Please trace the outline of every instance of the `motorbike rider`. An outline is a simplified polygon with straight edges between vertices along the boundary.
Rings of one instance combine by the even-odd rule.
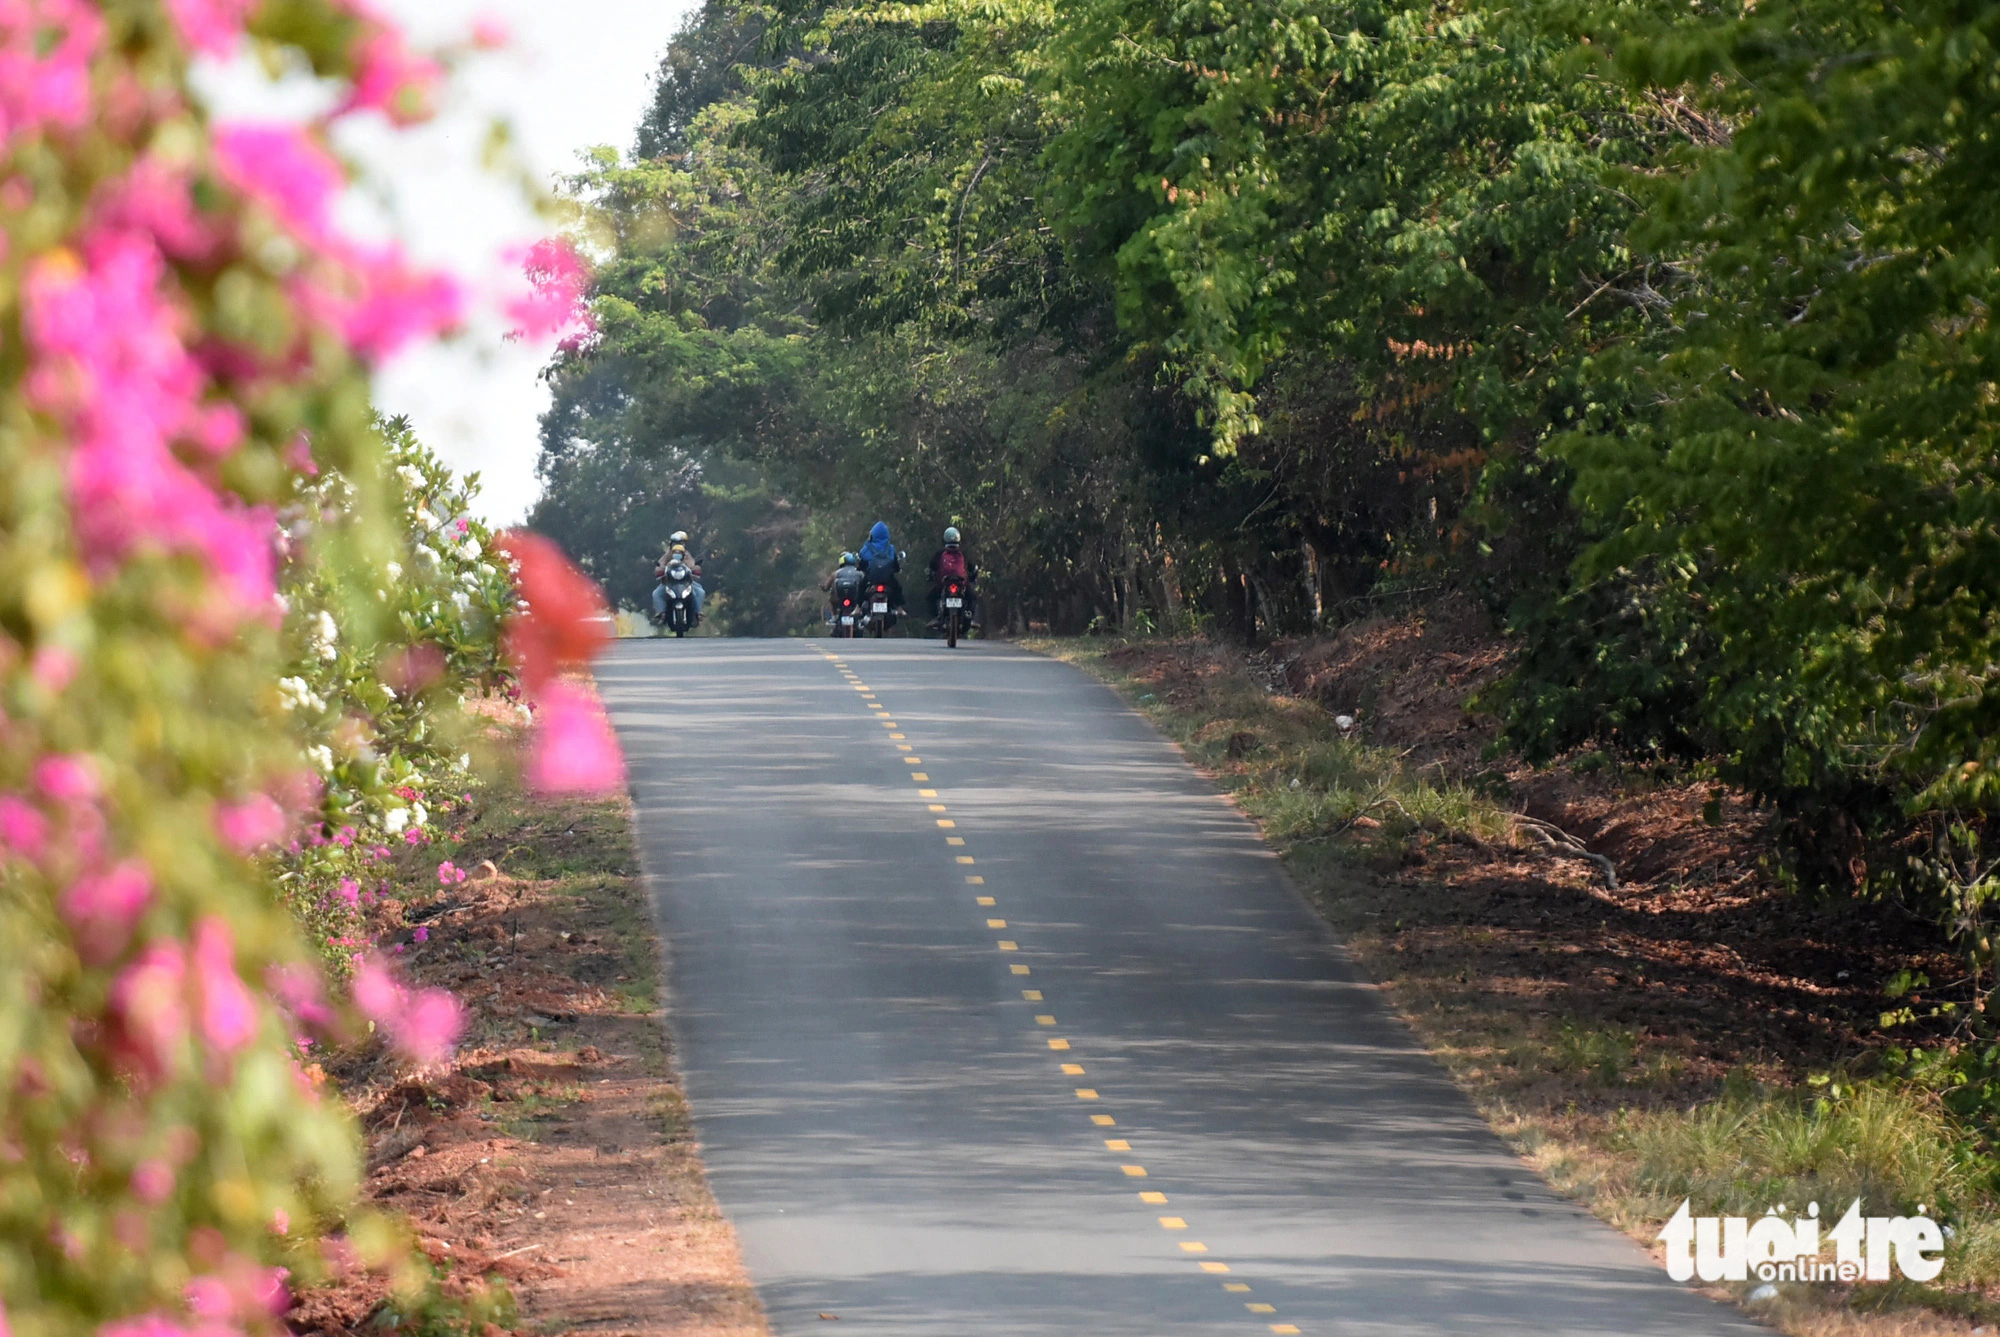
[[[702,568],[689,556],[687,548],[688,536],[685,531],[676,531],[670,536],[668,549],[655,562],[654,576],[656,583],[652,596],[655,622],[663,622],[666,615],[666,569],[678,557],[694,577],[691,592],[694,615],[698,621],[702,613],[705,590],[701,582]]]
[[[885,522],[877,521],[873,526],[868,540],[857,553],[860,563],[868,581],[886,583],[893,612],[902,616],[906,611],[903,591],[899,575],[903,556],[893,544],[890,530]]]
[[[932,627],[942,627],[941,601],[946,578],[960,576],[964,582],[964,610],[966,626],[978,626],[978,607],[975,588],[978,571],[976,566],[963,551],[960,532],[956,526],[950,526],[943,531],[941,548],[931,558],[927,568],[930,585],[927,601]]]
[[[828,617],[829,623],[837,616],[839,595],[844,592],[850,593],[854,603],[858,606],[865,577],[856,553],[849,551],[841,554],[838,566],[821,585],[822,590],[828,593]]]

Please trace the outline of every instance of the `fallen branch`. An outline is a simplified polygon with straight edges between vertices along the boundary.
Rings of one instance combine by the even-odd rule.
[[[1619,887],[1615,866],[1609,858],[1588,849],[1578,838],[1552,823],[1522,814],[1512,814],[1515,827],[1538,839],[1549,853],[1581,859],[1592,863],[1602,871],[1610,890],[1617,891]]]

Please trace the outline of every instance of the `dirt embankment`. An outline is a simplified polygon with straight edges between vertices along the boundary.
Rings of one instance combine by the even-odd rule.
[[[437,848],[403,850],[396,859],[391,893],[371,906],[372,929],[414,981],[452,988],[469,1010],[469,1031],[450,1067],[411,1076],[378,1053],[351,1057],[335,1075],[357,1108],[367,1136],[369,1199],[407,1218],[450,1294],[491,1276],[504,1279],[518,1302],[518,1328],[540,1334],[589,1333],[596,1337],[763,1337],[768,1331],[729,1227],[709,1193],[673,1066],[659,1001],[659,951],[631,844],[628,807],[618,802],[537,805],[500,791],[449,858],[468,880],[439,883]],[[357,1280],[304,1295],[289,1319],[295,1330],[330,1335],[363,1329],[386,1294],[380,1281]]]
[[[1713,1080],[1736,1068],[1779,1079],[1854,1061],[1888,1040],[1879,1027],[1884,982],[1904,969],[1947,980],[1955,973],[1934,927],[1893,906],[1792,896],[1767,874],[1765,819],[1742,795],[1706,783],[1630,769],[1596,753],[1577,754],[1538,770],[1499,745],[1499,720],[1476,709],[1478,697],[1507,671],[1507,645],[1477,608],[1456,605],[1354,625],[1332,637],[1281,643],[1254,654],[1189,643],[1135,643],[1108,652],[1108,665],[1169,704],[1199,711],[1229,679],[1247,674],[1272,692],[1296,696],[1354,720],[1353,736],[1394,754],[1411,777],[1469,787],[1503,809],[1544,821],[1610,861],[1617,885],[1582,858],[1550,858],[1540,843],[1438,838],[1400,844],[1388,859],[1364,860],[1393,897],[1327,902],[1326,910],[1344,932],[1365,934],[1402,975],[1416,974],[1448,1006],[1478,1007],[1504,994],[1535,1018],[1561,1017],[1635,1031],[1640,1048],[1670,1055],[1689,1077]],[[1243,781],[1257,767],[1255,755],[1233,760],[1226,751],[1208,764]],[[1367,853],[1372,823],[1364,822],[1341,842]],[[1343,857],[1330,848],[1294,851],[1306,864]]]

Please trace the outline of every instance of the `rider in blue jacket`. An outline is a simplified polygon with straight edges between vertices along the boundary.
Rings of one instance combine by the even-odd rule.
[[[892,608],[899,615],[905,613],[904,596],[899,576],[902,559],[892,540],[890,530],[885,522],[878,521],[874,525],[867,541],[858,552],[861,566],[871,582],[881,582],[888,584]]]

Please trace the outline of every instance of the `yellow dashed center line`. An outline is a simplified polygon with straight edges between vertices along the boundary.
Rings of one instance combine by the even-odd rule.
[[[867,703],[874,716],[890,731],[889,738],[909,766],[919,767],[923,764],[901,728],[865,682],[840,661],[828,655],[829,660]],[[1190,1229],[1187,1219],[1176,1216],[1158,1216],[1161,1229],[1178,1232]],[[1141,1202],[1151,1206],[1166,1205],[1169,1197],[1162,1191],[1146,1190],[1137,1194]],[[1105,1150],[1130,1154],[1133,1145],[1126,1138],[1104,1138]],[[1180,1240],[1177,1245],[1184,1254],[1207,1254],[1208,1246],[1199,1240]],[[1202,1260],[1196,1264],[1206,1274],[1226,1274],[1231,1270],[1226,1263]],[[1134,1164],[1121,1164],[1120,1169],[1125,1178],[1148,1178],[1147,1168]],[[1247,1312],[1263,1315],[1276,1313],[1275,1305],[1262,1302],[1245,1302]],[[1077,1087],[1073,1094],[1080,1101],[1098,1101],[1101,1095],[1095,1088]],[[1272,1334],[1298,1334],[1301,1330],[1288,1322],[1268,1325]],[[1091,1123],[1100,1128],[1116,1127],[1113,1115],[1091,1114]],[[1059,1066],[1065,1076],[1082,1076],[1085,1070],[1082,1064],[1066,1062]],[[1048,1049],[1059,1052],[1071,1050],[1070,1039],[1048,1038]],[[1000,938],[995,945],[1000,952],[1019,952],[1018,941]],[[1037,1026],[1054,1027],[1058,1018],[1044,1012],[1033,1017]],[[1022,989],[1023,1001],[1044,1002],[1042,990]],[[976,895],[974,904],[989,909],[998,904],[994,896]],[[1232,1293],[1247,1293],[1251,1288],[1245,1283],[1227,1282],[1223,1289]],[[919,770],[910,772],[911,780],[920,785],[929,785],[931,776]],[[986,918],[988,929],[1006,929],[1009,921],[999,918]],[[1010,964],[1010,972],[1018,977],[1031,975],[1030,966]],[[940,816],[935,823],[940,830],[954,830],[957,822]],[[984,886],[985,877],[968,873],[965,878],[967,885]],[[937,799],[940,791],[932,788],[919,789],[919,798]],[[928,810],[939,815],[949,810],[944,803],[929,803]],[[966,842],[961,836],[946,836],[948,846],[963,847]],[[954,860],[961,865],[974,865],[975,858],[961,854]]]

